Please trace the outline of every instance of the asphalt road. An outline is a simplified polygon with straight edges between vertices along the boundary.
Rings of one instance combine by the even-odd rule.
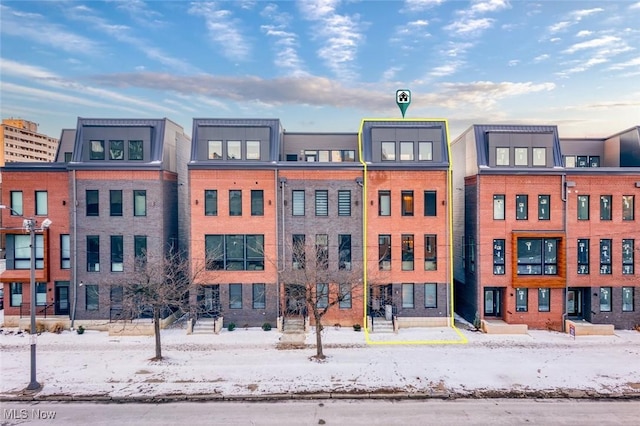
[[[483,399],[446,400],[430,399],[421,401],[357,400],[320,400],[276,402],[184,402],[159,404],[143,403],[116,404],[112,403],[26,403],[2,402],[0,421],[2,425],[116,425],[275,425],[279,426],[292,425],[401,425],[405,426],[418,425],[562,425],[635,425],[640,414],[640,400],[583,400]]]

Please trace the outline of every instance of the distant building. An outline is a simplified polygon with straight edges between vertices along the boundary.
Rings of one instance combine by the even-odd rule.
[[[3,119],[0,134],[0,139],[2,142],[2,148],[0,151],[0,166],[4,166],[5,163],[18,162],[50,162],[54,161],[58,144],[58,139],[39,133],[37,123],[17,118],[11,118],[7,119]]]

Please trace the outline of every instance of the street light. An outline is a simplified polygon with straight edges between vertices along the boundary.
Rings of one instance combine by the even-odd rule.
[[[36,228],[37,222],[35,218],[24,218],[23,223],[23,228],[29,232],[30,236],[30,246],[31,250],[30,261],[30,382],[26,389],[29,390],[38,390],[41,386],[36,379],[36,290],[35,276],[36,264],[36,255],[35,234],[37,230],[42,231],[50,226],[52,222],[50,219],[46,218],[43,220],[40,228]],[[23,217],[12,208],[4,205],[0,205],[0,209],[8,209],[15,215]]]

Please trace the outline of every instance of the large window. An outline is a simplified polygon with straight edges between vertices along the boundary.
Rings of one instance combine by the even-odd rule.
[[[505,220],[505,194],[494,194],[493,197],[493,220]]]
[[[577,244],[577,274],[589,274],[590,259],[589,256],[589,239],[578,239]]]
[[[265,309],[266,305],[266,285],[261,283],[254,283],[252,286],[252,305],[253,309]]]
[[[612,195],[600,195],[600,220],[607,221],[612,220],[612,212],[611,208],[612,202]]]
[[[239,160],[242,158],[241,153],[241,142],[239,141],[227,141],[227,159],[232,160]]]
[[[10,285],[10,307],[21,307],[23,298],[22,293],[23,288],[22,283],[12,282]]]
[[[35,191],[35,214],[41,216],[46,216],[48,213],[48,195],[47,191]]]
[[[516,300],[516,312],[528,312],[528,289],[524,288],[515,288]]]
[[[401,288],[402,290],[402,308],[414,308],[414,283],[403,283]]]
[[[61,269],[70,269],[71,266],[70,261],[71,254],[70,243],[70,234],[61,234],[60,237],[60,265]]]
[[[86,290],[85,298],[85,309],[88,311],[97,311],[99,308],[99,286],[97,285],[89,284],[85,286]]]
[[[328,190],[315,190],[315,216],[328,216]]]
[[[634,195],[623,195],[622,202],[622,221],[634,221],[634,204],[635,199]]]
[[[204,195],[205,199],[205,203],[204,210],[206,216],[217,216],[218,210],[218,197],[217,190],[206,190]]]
[[[622,287],[622,312],[634,312],[634,287]]]
[[[251,190],[251,216],[264,216],[264,195],[263,190]]]
[[[242,284],[229,284],[229,309],[242,309]]]
[[[610,312],[612,309],[612,304],[611,300],[612,292],[612,288],[610,287],[601,287],[600,290],[600,311],[603,312]]]
[[[100,265],[100,237],[96,235],[88,235],[86,238],[86,245],[87,267],[87,272],[99,272],[100,270],[99,263]]]
[[[391,196],[390,191],[378,191],[378,210],[379,216],[391,216]]]
[[[260,154],[260,141],[246,141],[246,159],[249,160],[260,160],[261,155]]]
[[[10,215],[24,215],[23,208],[23,195],[22,191],[10,191],[11,204]]]
[[[205,235],[205,248],[206,270],[264,270],[264,235],[249,235],[235,234],[233,235]]]
[[[517,271],[518,275],[557,275],[557,249],[558,239],[530,238],[517,238]]]
[[[548,288],[539,288],[538,291],[538,311],[541,312],[549,312],[550,310],[550,289]]]
[[[437,270],[437,235],[433,234],[426,234],[424,237],[424,271],[433,271]]]
[[[89,160],[105,160],[105,149],[103,140],[90,140],[90,151]]]
[[[352,260],[351,235],[343,234],[338,235],[339,241],[339,270],[351,270],[352,266],[351,264]]]
[[[524,147],[515,147],[514,150],[515,157],[514,162],[515,166],[528,166],[528,148]]]
[[[339,293],[338,298],[339,296],[339,309],[350,309],[352,306],[352,302],[351,285],[348,283],[340,283],[338,289]]]
[[[327,234],[316,234],[315,238],[316,240],[315,248],[316,250],[316,265],[317,269],[328,269],[329,263],[328,237]]]
[[[305,269],[306,257],[306,238],[304,234],[293,234],[292,239],[292,269]]]
[[[622,275],[630,275],[634,274],[634,261],[635,239],[622,239]]]
[[[222,141],[220,140],[209,140],[207,145],[208,151],[208,159],[219,160],[223,158],[222,147]]]
[[[147,216],[146,194],[146,190],[133,190],[134,204],[134,216]]]
[[[400,142],[400,160],[403,161],[413,161],[414,159],[414,143],[412,142],[411,142],[404,141]]]
[[[382,161],[395,161],[396,159],[396,155],[395,151],[396,147],[396,143],[394,142],[382,142],[381,145],[381,157]]]
[[[533,155],[533,166],[539,167],[542,166],[546,166],[546,148],[542,147],[534,147],[532,151]]]
[[[86,216],[99,216],[99,190],[86,190],[85,195],[86,193]]]
[[[425,308],[437,308],[437,285],[434,283],[428,283],[424,285],[424,296]]]
[[[420,141],[418,144],[418,151],[419,149],[418,156],[419,154],[418,160],[421,161],[432,161],[433,159],[433,142],[429,141]]]
[[[305,216],[305,190],[292,190],[292,216]]]
[[[550,220],[550,195],[538,195],[538,220]]]
[[[493,239],[493,271],[494,275],[505,275],[505,239]]]
[[[242,190],[229,190],[229,216],[242,216]]]
[[[528,195],[519,194],[521,195],[516,195],[516,220],[528,220]]]
[[[122,190],[110,190],[110,216],[123,216],[123,199]]]
[[[499,166],[509,166],[510,164],[510,152],[509,148],[505,147],[497,147],[496,150],[496,165]]]
[[[143,149],[143,140],[131,140],[128,142],[129,154],[129,160],[135,160],[139,161],[143,160],[144,156]]]
[[[123,272],[123,236],[119,235],[111,236],[111,272]]]
[[[612,239],[600,239],[600,273],[603,274],[607,274],[607,275],[612,273],[611,254],[611,249]]]
[[[338,216],[351,216],[351,191],[347,190],[338,190]]]
[[[124,140],[109,140],[109,160],[124,160]]]
[[[402,204],[401,205],[401,212],[402,216],[414,216],[414,200],[413,191],[401,191]]]
[[[436,195],[436,191],[424,191],[424,216],[437,216],[437,209],[436,205],[437,201]]]
[[[14,256],[14,269],[30,269],[31,265],[31,251],[30,234],[8,234],[6,237],[9,242],[13,238]],[[44,266],[44,236],[41,234],[35,234],[35,247],[36,249],[35,264],[36,269],[42,269]]]
[[[577,200],[577,216],[578,220],[589,220],[589,195],[578,195]]]
[[[411,234],[405,234],[401,236],[402,258],[402,270],[407,271],[414,270],[414,236]]]
[[[378,250],[379,255],[378,259],[379,265],[379,270],[384,270],[386,271],[391,270],[391,235],[383,234],[379,235]]]
[[[316,283],[316,297],[317,307],[321,309],[327,308],[329,303],[329,285],[325,283]]]

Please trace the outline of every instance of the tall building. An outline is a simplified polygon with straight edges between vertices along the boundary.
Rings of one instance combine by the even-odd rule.
[[[33,122],[21,119],[10,118],[8,119],[3,119],[0,134],[0,139],[2,142],[2,148],[0,151],[0,167],[6,163],[15,162],[53,162],[55,157],[58,143],[58,139],[38,133],[38,124]]]

